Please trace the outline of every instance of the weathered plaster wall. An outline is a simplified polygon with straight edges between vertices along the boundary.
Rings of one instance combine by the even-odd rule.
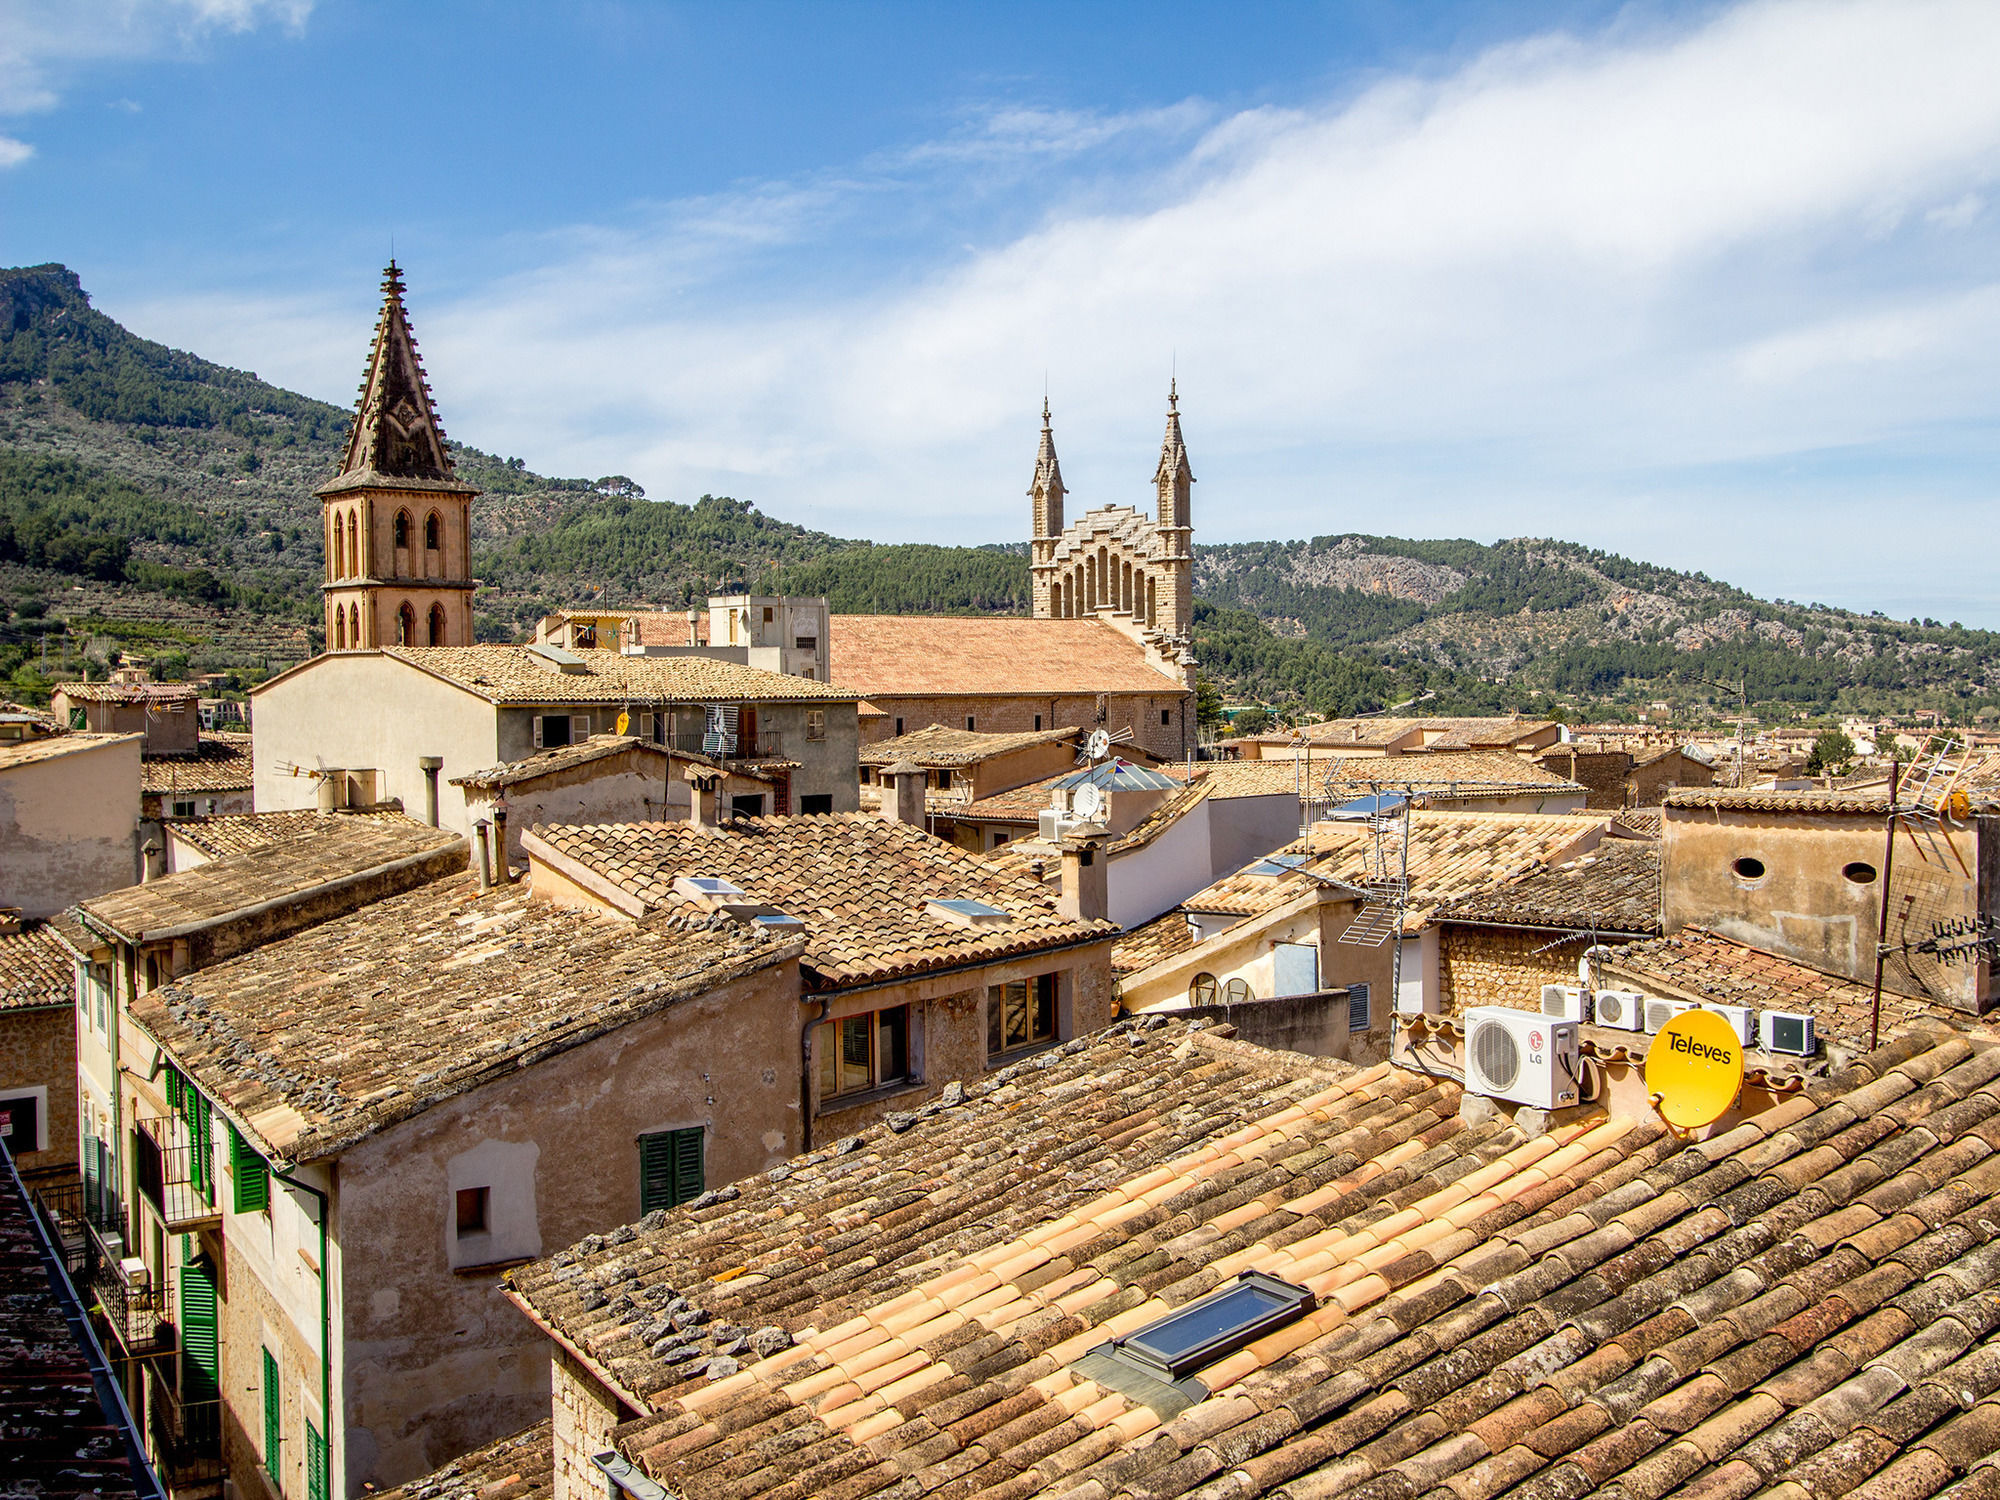
[[[1163,913],[1212,882],[1214,865],[1211,842],[1211,803],[1205,798],[1143,846],[1111,854],[1108,872],[1109,918],[1127,929],[1135,927]]]
[[[1074,725],[1087,731],[1099,726],[1096,694],[1024,695],[1018,697],[875,694],[868,700],[883,710],[883,717],[870,720],[865,736],[870,743],[896,736],[896,720],[902,719],[905,734],[936,723],[963,730],[969,715],[979,732],[1033,732],[1039,714],[1043,729]],[[1157,694],[1110,694],[1105,698],[1106,715],[1101,726],[1113,731],[1130,726],[1134,742],[1157,756],[1176,761],[1190,753],[1193,745],[1192,693],[1175,691],[1169,685]],[[1163,710],[1169,722],[1161,724]]]
[[[27,917],[50,917],[79,901],[136,883],[141,876],[137,833],[141,808],[140,775],[142,737],[132,735],[87,743],[62,753],[15,763],[0,755],[0,906],[18,906]]]
[[[790,960],[474,1090],[370,1139],[342,1157],[340,1220],[349,1229],[345,1241],[348,1486],[396,1484],[549,1415],[548,1341],[496,1293],[499,1265],[454,1268],[454,1190],[470,1183],[481,1142],[504,1143],[509,1193],[521,1192],[523,1163],[531,1177],[532,1221],[511,1217],[506,1248],[532,1255],[640,1217],[639,1135],[669,1129],[705,1129],[705,1185],[715,1188],[783,1161],[799,1149],[797,963]]]

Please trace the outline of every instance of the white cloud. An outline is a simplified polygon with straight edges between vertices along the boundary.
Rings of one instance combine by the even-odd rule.
[[[1750,583],[1771,557],[1767,532],[1797,530],[1779,498],[1744,527],[1755,484],[1701,485],[1703,468],[1768,464],[1986,416],[1999,371],[1993,229],[1981,211],[2000,164],[2000,8],[1973,0],[1766,0],[1673,28],[1526,39],[1439,76],[1388,77],[1337,103],[1212,117],[1199,102],[1135,119],[998,111],[903,159],[983,171],[983,153],[1088,164],[1120,141],[1180,142],[1167,160],[1098,180],[1053,176],[1035,228],[975,253],[904,259],[859,290],[818,274],[858,216],[898,208],[869,163],[851,179],[766,187],[544,239],[542,267],[445,302],[412,292],[432,374],[453,433],[555,472],[631,472],[658,496],[729,490],[776,514],[881,537],[1018,538],[1044,370],[1055,388],[1058,441],[1080,504],[1145,502],[1169,360],[1179,362],[1202,535],[1243,538],[1357,529],[1406,534],[1560,534],[1641,552],[1667,530],[1698,539],[1696,566]],[[1871,542],[1818,529],[1797,541],[1811,555],[1882,558]],[[373,311],[356,288],[340,341],[352,364]]]
[[[0,116],[48,111],[58,104],[63,86],[77,69],[96,62],[185,53],[216,32],[241,33],[269,23],[300,33],[315,0],[0,0]]]
[[[23,164],[34,155],[34,147],[10,136],[0,135],[0,171]]]

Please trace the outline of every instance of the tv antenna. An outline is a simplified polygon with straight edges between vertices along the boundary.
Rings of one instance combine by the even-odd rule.
[[[1076,758],[1077,766],[1101,761],[1109,756],[1112,746],[1131,742],[1134,733],[1129,725],[1114,731],[1108,731],[1100,726],[1088,735]]]

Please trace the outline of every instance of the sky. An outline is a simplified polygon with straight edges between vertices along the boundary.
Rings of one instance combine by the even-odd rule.
[[[987,4],[376,3],[372,0],[0,0],[0,265],[68,264],[104,311],[138,332],[343,405],[352,402],[392,247],[447,431],[549,475],[630,474],[656,499],[729,493],[783,519],[875,541],[1020,541],[1045,390],[1073,507],[1149,504],[1169,381],[1178,381],[1200,541],[1283,539],[1354,531],[1408,537],[1553,536],[1725,579],[1767,596],[2000,628],[1990,526],[2000,520],[2000,9],[1989,0],[1667,3]]]

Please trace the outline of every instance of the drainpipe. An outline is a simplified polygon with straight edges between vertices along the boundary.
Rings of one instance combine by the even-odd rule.
[[[807,1002],[818,1005],[818,1012],[803,1023],[800,1034],[801,1050],[801,1099],[802,1133],[800,1152],[804,1154],[812,1149],[811,1038],[813,1029],[825,1019],[829,1008],[829,1001],[823,997]]]
[[[334,1421],[330,1400],[331,1345],[330,1340],[330,1307],[327,1221],[330,1207],[328,1193],[273,1168],[270,1173],[274,1178],[301,1192],[309,1194],[316,1200],[318,1209],[321,1346],[321,1409],[324,1428],[321,1439],[327,1446],[328,1489],[332,1493],[334,1462],[332,1444]]]
[[[435,827],[439,826],[439,776],[443,763],[442,756],[422,756],[418,762],[426,780],[426,820],[429,826]]]

